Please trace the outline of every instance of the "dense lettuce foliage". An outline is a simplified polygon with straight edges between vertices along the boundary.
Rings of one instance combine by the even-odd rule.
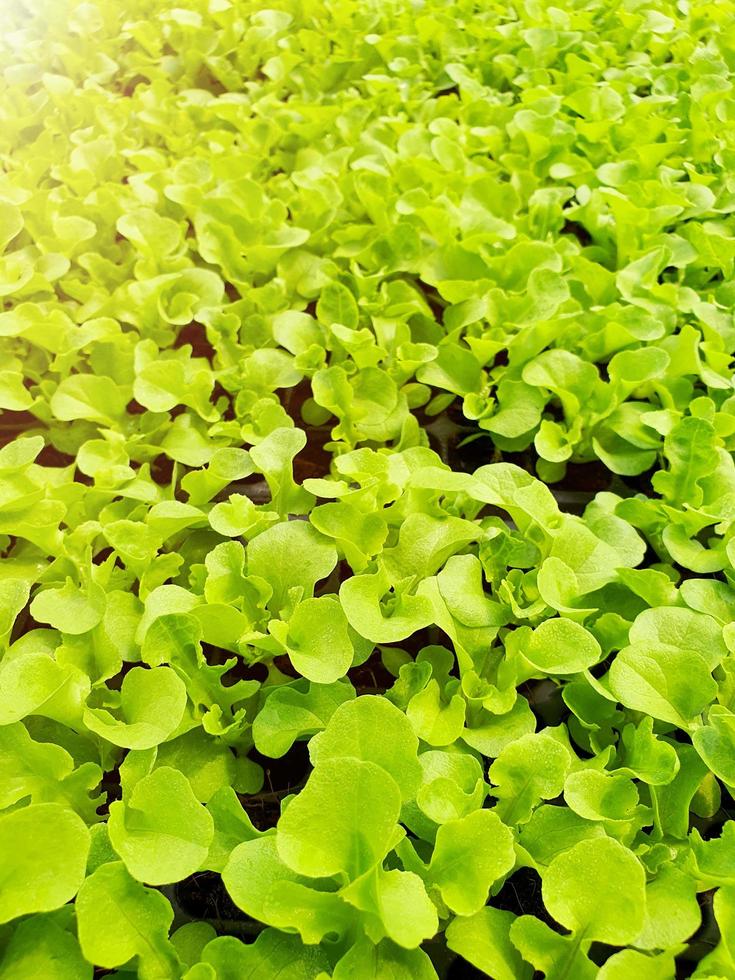
[[[688,0],[478,0],[134,0],[16,0],[4,8],[0,115],[0,980],[91,980],[93,974],[148,980],[432,980],[457,956],[494,980],[659,980],[735,978],[735,321],[735,2]]]

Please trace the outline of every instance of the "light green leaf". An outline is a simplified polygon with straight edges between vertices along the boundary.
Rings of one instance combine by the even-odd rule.
[[[155,746],[169,738],[175,732],[183,717],[187,699],[186,687],[183,682],[170,667],[163,666],[150,669],[135,667],[125,675],[120,692],[119,707],[120,719],[104,708],[86,708],[84,712],[84,722],[91,731],[113,744],[132,749],[146,749]]]
[[[120,388],[112,378],[88,374],[76,374],[63,378],[48,402],[54,417],[62,421],[71,421],[83,419],[109,426],[113,426],[124,414],[126,399]]]
[[[366,939],[361,939],[352,946],[336,965],[332,976],[334,980],[352,980],[356,977],[369,977],[373,980],[437,980],[438,976],[427,953],[420,949],[404,949],[387,939],[376,945]]]
[[[210,512],[209,518],[212,528],[218,533],[227,537],[239,537],[246,534],[251,535],[264,529],[278,520],[278,514],[273,511],[267,511],[259,510],[253,502],[246,496],[242,494],[231,494],[227,500],[216,504]]]
[[[303,789],[290,803],[278,824],[277,843],[279,856],[292,870],[309,877],[325,877],[340,874],[352,881],[382,860],[395,841],[396,826],[400,809],[400,790],[394,779],[383,769],[373,763],[345,757],[320,760]]]
[[[462,734],[465,718],[466,703],[460,694],[453,694],[448,701],[442,699],[440,687],[436,680],[431,679],[423,690],[416,694],[410,701],[406,710],[406,714],[419,738],[433,746],[441,746],[453,744]]]
[[[612,773],[589,769],[569,773],[564,786],[564,800],[575,813],[588,820],[595,821],[624,822],[634,820],[639,816],[643,821],[648,811],[639,805],[639,796],[635,783],[623,773]]]
[[[534,733],[536,726],[536,720],[526,699],[518,696],[511,710],[502,714],[495,714],[485,710],[474,713],[473,725],[464,729],[462,735],[463,740],[471,747],[489,758],[497,758],[506,746],[525,735]]]
[[[267,980],[320,980],[324,975],[328,976],[329,962],[325,953],[319,946],[304,946],[298,936],[289,935],[274,929],[265,929],[252,944],[246,944],[231,936],[221,936],[209,942],[202,955],[202,964],[211,965],[213,972],[205,976],[214,980]],[[193,976],[189,980],[200,980]]]
[[[643,927],[645,910],[645,871],[634,854],[613,838],[598,838],[580,842],[556,857],[548,867],[543,877],[542,893],[545,906],[557,922],[587,940],[595,940],[615,945],[626,945],[634,940]]]
[[[363,571],[369,558],[379,553],[388,533],[386,521],[379,513],[364,513],[355,506],[347,502],[340,501],[324,504],[313,509],[310,514],[311,523],[323,534],[335,540],[355,573]]]
[[[110,805],[108,827],[111,843],[124,862],[129,872],[138,880],[157,885],[180,880],[197,871],[205,861],[214,833],[214,824],[210,813],[196,798],[186,777],[176,770],[163,766],[137,781],[129,798]]]
[[[674,747],[653,734],[653,719],[649,717],[643,719],[638,726],[626,725],[622,732],[623,754],[621,759],[625,770],[631,775],[650,785],[667,785],[673,780],[680,768],[679,760]]]
[[[634,945],[643,950],[669,949],[687,941],[699,927],[702,916],[696,893],[698,883],[673,865],[667,864],[659,868],[655,878],[647,883],[645,917],[642,931],[635,939]]]
[[[264,473],[271,495],[270,507],[282,515],[307,513],[313,501],[312,495],[293,481],[293,460],[297,453],[305,447],[307,442],[306,434],[300,429],[280,427],[271,432],[250,450],[250,456],[260,472]],[[317,537],[313,536],[311,540],[316,541]]]
[[[176,954],[168,939],[168,933],[173,917],[173,911],[168,901],[159,891],[145,887],[130,876],[122,862],[112,862],[101,865],[82,885],[76,903],[79,940],[85,958],[96,965],[108,969],[124,965],[135,956],[140,980],[156,980],[177,975],[178,961]]]
[[[60,663],[44,653],[30,653],[26,655],[3,659],[0,669],[0,725],[10,725],[29,715],[40,715],[73,726],[78,724],[83,711],[84,702],[90,691],[90,678],[73,665]]]
[[[214,822],[214,834],[204,865],[206,869],[216,871],[221,873],[234,849],[243,842],[260,838],[263,834],[254,827],[247,813],[243,808],[235,791],[231,786],[222,786],[207,803],[207,808]]]
[[[552,929],[545,923],[530,915],[524,915],[515,919],[510,925],[510,939],[525,961],[542,971],[546,980],[592,980],[596,980],[599,968],[589,960],[581,946],[578,935],[561,935]]]
[[[0,852],[3,856],[2,887],[0,891],[0,923],[31,913],[51,911],[62,906],[75,897],[84,879],[87,857],[90,846],[90,838],[86,825],[76,813],[56,803],[35,804],[0,815]]]
[[[0,808],[11,807],[28,796],[32,803],[62,803],[74,810],[89,823],[94,821],[99,800],[90,797],[91,791],[97,787],[102,774],[101,767],[91,761],[83,763],[76,768],[73,756],[60,745],[32,739],[23,723],[17,723],[0,726],[0,756],[4,759],[0,772]]]
[[[340,705],[354,697],[354,688],[348,683],[311,684],[304,689],[289,685],[275,688],[267,697],[263,706],[252,722],[253,739],[258,750],[271,758],[280,758],[290,749],[296,739],[302,736],[315,734],[325,728],[329,720]]]
[[[655,474],[652,481],[655,490],[675,505],[690,504],[695,507],[701,506],[703,495],[699,481],[710,474],[716,465],[717,457],[714,427],[707,420],[691,417],[684,417],[664,439],[664,455],[668,460],[671,468],[667,471],[662,470]]]
[[[24,228],[24,220],[21,210],[14,204],[9,201],[2,201],[0,204],[0,236],[0,250],[4,250],[13,239]]]
[[[638,644],[667,645],[696,652],[704,659],[710,669],[714,669],[728,654],[721,626],[710,616],[681,607],[659,607],[645,610],[638,615],[631,626],[629,636],[631,643]]]
[[[424,751],[419,758],[423,772],[423,782],[416,795],[416,801],[405,804],[402,813],[402,821],[416,834],[426,840],[434,840],[436,832],[436,825],[460,818],[482,807],[487,791],[479,762],[473,755],[450,751]]]
[[[467,917],[456,916],[449,924],[446,930],[446,939],[448,947],[484,973],[498,980],[530,980],[533,970],[522,958],[509,936],[510,928],[515,919],[512,913],[492,907],[486,907]]]
[[[249,543],[247,549],[247,574],[261,578],[272,587],[274,593],[268,605],[274,613],[281,612],[288,603],[290,589],[301,589],[301,598],[312,598],[316,583],[330,574],[337,562],[337,553],[333,543],[304,521],[289,521],[266,529]]]
[[[40,435],[34,436],[22,436],[12,440],[0,448],[0,472],[6,473],[23,470],[36,459],[45,446],[44,437]]]
[[[660,720],[669,722],[686,729],[714,698],[717,688],[705,661],[698,653],[669,646],[646,643],[631,645],[621,650],[612,663],[608,676],[611,691],[625,707],[648,714]]]
[[[692,735],[692,742],[699,755],[713,773],[728,786],[735,786],[735,715],[723,705],[713,705],[709,711],[706,725],[696,730]]]
[[[651,956],[635,950],[627,949],[614,954],[606,961],[597,976],[597,980],[629,980],[634,977],[638,980],[670,980],[675,974],[676,966],[674,958],[674,951],[666,952]]]
[[[233,851],[222,873],[223,881],[235,904],[253,918],[269,925],[288,930],[297,929],[305,943],[318,944],[328,933],[340,935],[350,928],[355,915],[336,893],[310,889],[308,879],[293,872],[278,856],[276,837],[269,836],[239,844]]]
[[[543,674],[572,674],[587,669],[599,661],[603,653],[597,641],[591,633],[573,620],[564,618],[553,618],[544,621],[531,633],[527,641],[522,647],[523,654],[528,661]]]
[[[515,855],[512,832],[492,810],[479,809],[458,820],[448,822],[439,827],[428,873],[430,881],[439,888],[444,901],[451,910],[462,916],[474,915],[485,905],[490,887],[501,877],[511,871],[515,863]]]
[[[327,326],[337,323],[354,330],[358,327],[359,314],[357,304],[352,293],[345,285],[335,281],[328,284],[322,291],[316,307],[316,313],[319,321]]]
[[[550,864],[554,858],[582,840],[606,835],[601,823],[593,823],[579,816],[569,807],[549,805],[541,805],[535,810],[527,824],[521,830],[519,836],[520,847],[530,856],[536,866],[542,868]]]
[[[365,929],[375,943],[386,936],[399,946],[413,950],[437,931],[438,921],[436,909],[426,892],[423,881],[417,874],[396,869],[385,871],[379,866],[375,866],[339,893],[345,900],[368,915]]]
[[[23,384],[23,375],[20,371],[0,370],[0,409],[18,412],[26,410],[32,406],[34,399],[30,392]]]
[[[171,936],[171,943],[184,967],[189,967],[199,962],[202,953],[207,944],[217,937],[216,931],[210,923],[203,921],[192,921],[179,926]]]
[[[65,585],[59,589],[48,589],[38,592],[31,603],[31,612],[35,619],[42,623],[47,623],[60,631],[74,635],[85,633],[97,626],[102,619],[105,609],[105,594],[102,588],[91,582],[85,591],[77,587],[71,579],[67,578]]]
[[[260,788],[259,784],[253,787],[252,782],[258,771],[256,764],[242,755],[236,756],[223,739],[208,735],[202,728],[194,728],[164,743],[159,744],[156,749],[156,766],[169,766],[180,771],[187,779],[199,802],[206,803],[223,787],[233,787],[239,792],[254,792]]]
[[[383,549],[382,562],[392,584],[409,577],[422,579],[435,574],[451,555],[460,551],[479,536],[479,529],[472,522],[453,517],[440,518],[420,513],[412,513],[407,516],[400,528],[398,542],[395,547]]]
[[[91,980],[93,973],[92,965],[84,961],[77,940],[72,933],[64,929],[49,916],[37,915],[23,921],[16,927],[9,940],[0,961],[0,980]]]
[[[403,799],[410,799],[415,793],[421,778],[421,771],[417,755],[418,741],[404,713],[382,697],[368,695],[346,701],[334,711],[324,732],[313,736],[309,746],[312,763],[318,768],[328,761],[343,759],[355,759],[376,764],[390,775],[399,788]]]
[[[571,762],[569,754],[562,744],[546,734],[527,734],[507,745],[489,768],[488,778],[497,787],[490,791],[498,800],[496,807],[497,815],[509,826],[527,822],[535,806],[543,799],[552,799],[561,793]]]
[[[362,636],[377,643],[396,643],[434,622],[434,610],[430,599],[422,595],[414,595],[400,592],[390,593],[388,579],[384,572],[380,571],[374,574],[358,575],[345,580],[340,588],[339,597],[350,625]]]
[[[287,624],[272,620],[268,628],[284,646],[295,669],[305,678],[319,684],[330,684],[344,676],[352,663],[354,652],[348,629],[347,619],[337,599],[330,596],[308,598],[299,603],[289,618]]]

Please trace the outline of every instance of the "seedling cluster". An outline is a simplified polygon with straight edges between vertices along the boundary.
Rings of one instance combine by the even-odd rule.
[[[0,980],[272,980],[423,980],[480,975],[500,980],[731,980],[735,975],[735,274],[735,3],[729,0],[293,0],[19,0],[2,11],[0,116]]]

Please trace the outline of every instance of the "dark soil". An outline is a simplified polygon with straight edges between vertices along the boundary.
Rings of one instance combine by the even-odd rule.
[[[261,474],[255,473],[248,478],[230,483],[212,498],[213,502],[218,502],[228,500],[231,494],[240,494],[247,496],[257,505],[270,503],[272,498],[269,486]]]
[[[473,966],[461,957],[458,956],[450,962],[445,972],[441,976],[446,980],[476,980],[476,978],[487,978],[487,974]]]
[[[225,687],[234,685],[238,680],[257,680],[262,683],[267,679],[268,673],[267,665],[263,662],[250,663],[242,657],[238,657],[236,653],[216,647],[206,642],[201,642],[202,651],[208,664],[213,665],[221,665],[234,658],[237,662],[223,675],[222,682]]]
[[[552,928],[557,930],[558,926],[547,912],[543,903],[541,887],[541,878],[535,870],[527,867],[518,869],[507,879],[498,893],[489,901],[493,907],[503,909],[517,915],[534,915]]]
[[[106,818],[109,813],[109,808],[112,803],[122,799],[122,791],[120,781],[119,769],[117,768],[104,773],[100,786],[101,792],[105,794],[106,798],[104,802],[98,807],[96,812],[101,816]]]
[[[567,219],[560,230],[560,234],[569,235],[575,237],[579,243],[583,248],[592,244],[592,237],[586,228],[582,225],[574,221]]]
[[[161,486],[169,486],[172,480],[174,464],[172,459],[163,453],[161,453],[152,460],[150,468],[151,477],[154,482]]]
[[[286,754],[280,758],[274,759],[264,755],[254,748],[250,750],[249,757],[255,762],[262,766],[265,776],[265,787],[269,793],[284,791],[291,792],[295,786],[301,785],[306,779],[311,768],[307,741],[296,741]]]
[[[239,795],[240,803],[246,811],[252,823],[258,830],[263,831],[276,827],[281,814],[281,800],[290,793],[286,789],[276,792],[263,792],[251,795]],[[295,785],[293,791],[299,788]]]
[[[322,478],[329,475],[332,457],[331,453],[324,448],[327,443],[331,441],[331,428],[327,426],[312,426],[306,427],[302,420],[299,424],[307,429],[308,440],[304,449],[294,457],[293,466],[294,480],[299,484],[308,478]]]
[[[427,416],[423,413],[418,413],[421,426],[427,434],[430,446],[440,457],[442,461],[456,471],[471,472],[480,467],[496,461],[500,458],[487,433],[470,423],[452,405],[450,408],[436,416]]]
[[[36,463],[45,467],[64,468],[71,466],[75,463],[75,457],[62,452],[49,443],[45,445],[39,454],[36,458]],[[92,480],[80,473],[81,480],[77,482],[84,482],[91,484]]]
[[[719,929],[715,920],[712,902],[714,894],[714,890],[701,893],[697,896],[702,913],[702,922],[700,927],[689,941],[686,949],[676,960],[676,980],[682,980],[691,976],[699,963],[718,943],[720,936]]]
[[[205,919],[220,933],[237,934],[244,938],[243,933],[252,937],[256,936],[266,926],[247,915],[234,904],[224,885],[220,874],[209,871],[203,871],[173,885],[171,898],[176,914],[188,920],[200,921]]]
[[[311,770],[307,741],[297,741],[285,755],[279,759],[273,759],[263,755],[255,749],[251,749],[249,757],[263,767],[265,780],[264,787],[260,793],[239,795],[240,802],[255,827],[262,831],[275,827],[281,814],[281,802],[287,796],[303,787]]]
[[[3,446],[24,435],[30,429],[38,427],[43,427],[37,418],[28,411],[17,411],[3,410],[0,414],[0,446]]]
[[[203,357],[212,362],[215,355],[215,351],[208,339],[206,329],[203,325],[195,321],[192,321],[179,331],[173,346],[175,348],[180,348],[188,344],[192,349],[192,357]]]
[[[385,666],[380,655],[380,651],[375,650],[364,664],[350,669],[347,676],[355,688],[358,694],[381,694],[393,686],[396,679]]]
[[[543,679],[527,681],[519,688],[519,692],[527,699],[531,708],[543,726],[557,726],[568,711],[562,697],[562,687],[547,678]]]

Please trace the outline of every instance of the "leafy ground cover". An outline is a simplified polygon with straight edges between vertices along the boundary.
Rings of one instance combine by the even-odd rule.
[[[0,980],[184,979],[388,980],[484,975],[500,980],[735,978],[735,430],[733,284],[735,3],[633,0],[407,2],[196,0],[112,3],[25,0],[8,6],[2,49],[0,216]]]

